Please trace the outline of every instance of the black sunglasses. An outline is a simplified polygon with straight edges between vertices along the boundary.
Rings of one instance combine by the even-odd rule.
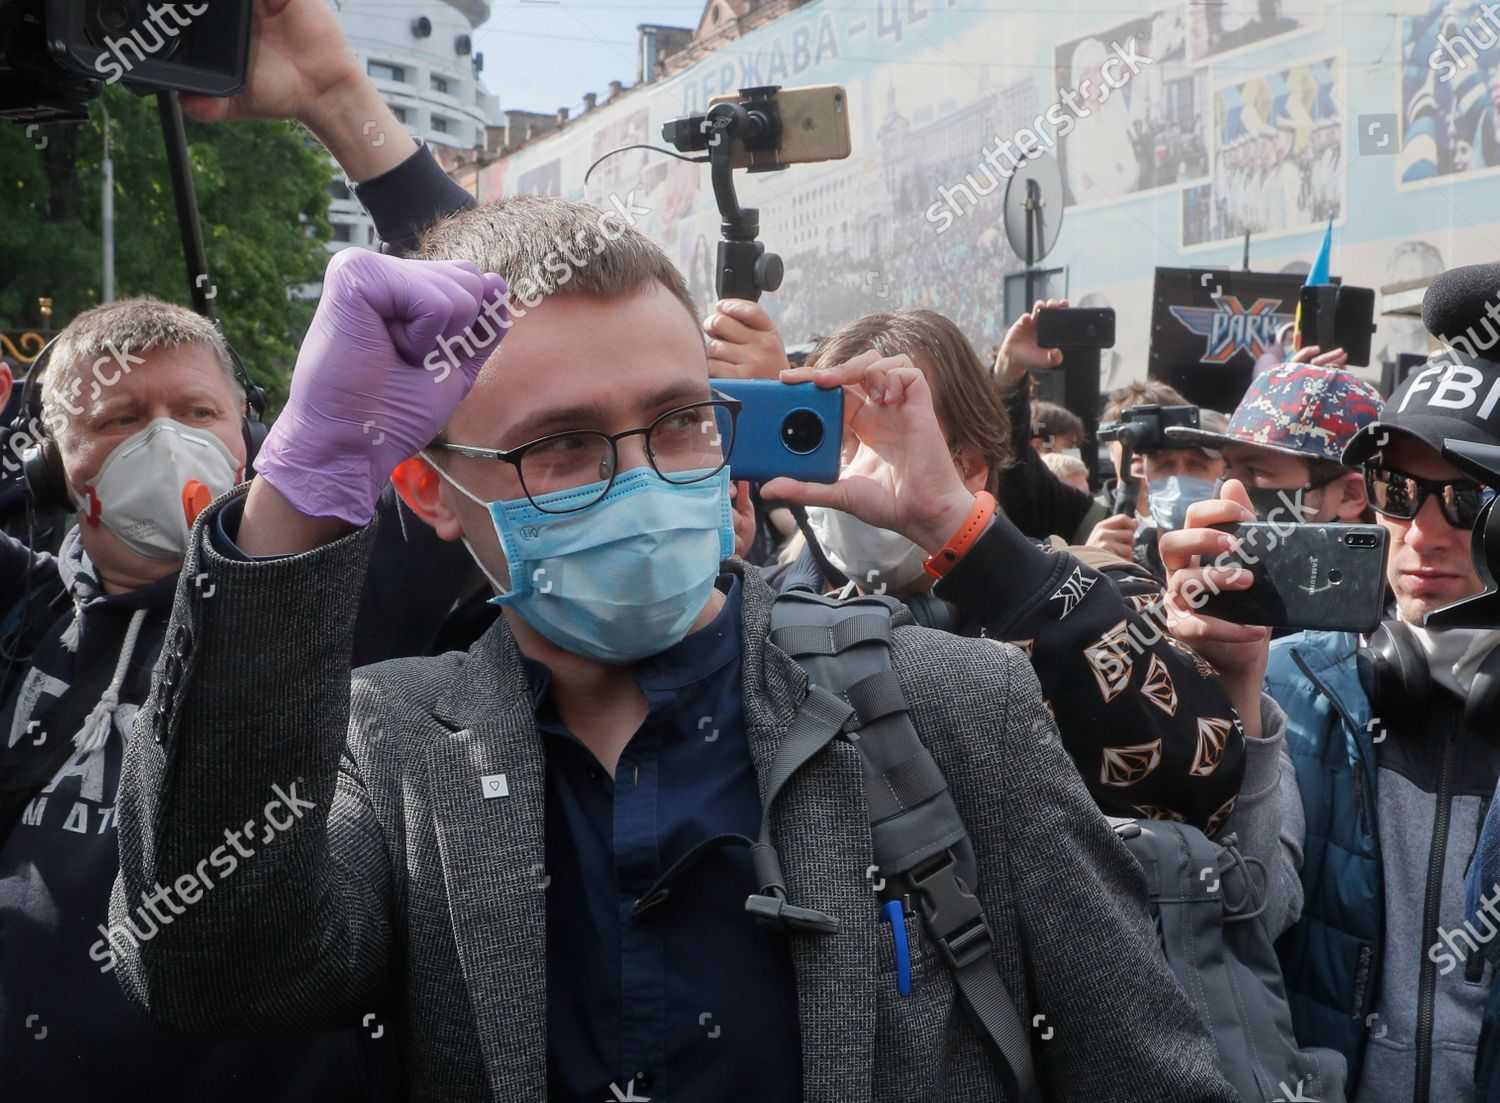
[[[1465,530],[1472,529],[1483,507],[1494,495],[1493,489],[1469,479],[1439,480],[1419,478],[1379,468],[1365,468],[1366,489],[1372,508],[1378,513],[1394,519],[1411,520],[1417,516],[1429,495],[1436,495],[1443,516],[1452,527]]]

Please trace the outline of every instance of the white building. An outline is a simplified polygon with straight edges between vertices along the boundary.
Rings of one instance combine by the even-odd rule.
[[[473,32],[490,17],[489,0],[412,0],[407,4],[391,4],[389,0],[329,0],[346,36],[388,105],[413,135],[433,146],[465,151],[485,146],[485,128],[498,119],[498,100],[482,85],[482,55],[473,53]],[[330,248],[335,251],[349,244],[370,245],[376,240],[374,228],[335,166],[330,189],[332,200],[329,217],[335,232]]]

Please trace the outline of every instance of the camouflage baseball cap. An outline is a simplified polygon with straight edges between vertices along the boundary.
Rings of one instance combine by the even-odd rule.
[[[1243,443],[1301,457],[1341,462],[1345,446],[1362,428],[1379,418],[1384,402],[1376,387],[1345,370],[1300,363],[1286,363],[1267,371],[1252,381],[1223,434],[1174,426],[1164,431],[1174,439],[1203,447],[1221,449],[1228,443]]]

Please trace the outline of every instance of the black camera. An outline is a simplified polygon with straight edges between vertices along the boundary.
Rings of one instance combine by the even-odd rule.
[[[97,97],[105,84],[120,82],[134,91],[171,90],[217,96],[231,95],[244,85],[250,47],[252,0],[203,0],[197,4],[175,0],[0,0],[0,117],[21,122],[63,121],[86,118],[87,103]]]
[[[1199,407],[1190,405],[1163,406],[1156,404],[1144,404],[1129,408],[1122,413],[1121,420],[1102,424],[1097,435],[1100,441],[1130,441],[1134,452],[1142,453],[1196,447],[1201,445],[1179,442],[1167,436],[1165,430],[1174,427],[1199,429]]]

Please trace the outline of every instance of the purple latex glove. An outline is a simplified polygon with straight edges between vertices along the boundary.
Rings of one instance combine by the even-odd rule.
[[[337,518],[359,526],[370,522],[379,496],[395,467],[431,443],[468,392],[485,360],[495,351],[511,321],[502,303],[505,281],[466,262],[408,260],[351,247],[333,256],[325,273],[323,295],[298,354],[289,399],[256,458],[254,468],[303,515]]]

